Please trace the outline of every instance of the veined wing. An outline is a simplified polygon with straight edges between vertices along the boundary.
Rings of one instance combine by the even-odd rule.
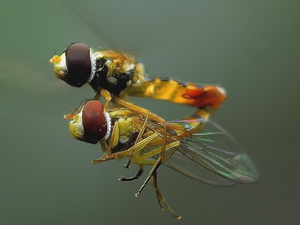
[[[249,157],[243,150],[239,143],[217,124],[212,121],[206,121],[205,126],[199,131],[183,138],[180,145],[174,153],[164,164],[173,169],[189,177],[209,184],[226,186],[236,183],[242,183],[246,184],[255,182],[258,177],[258,173],[254,165]],[[178,121],[170,122],[171,126],[175,124],[189,124],[189,122],[184,121]],[[200,121],[199,124],[204,122]]]

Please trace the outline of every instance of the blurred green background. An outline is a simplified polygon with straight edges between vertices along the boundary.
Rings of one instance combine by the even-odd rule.
[[[227,225],[241,224],[266,225],[299,224],[300,168],[299,138],[300,62],[300,30],[300,1],[265,0],[255,1],[192,0],[146,1],[142,0],[114,1],[31,1],[20,2],[1,1],[0,16],[1,37],[0,50],[0,136],[1,140],[0,161],[0,224],[107,224],[131,224],[135,225],[160,224],[223,224]],[[260,180],[254,185],[239,185],[223,188],[206,185],[183,176],[167,168],[161,168],[159,172],[159,183],[166,198],[175,211],[184,217],[179,221],[159,209],[152,186],[148,186],[138,199],[133,196],[144,179],[129,183],[117,183],[119,175],[133,175],[136,171],[136,166],[127,171],[121,167],[125,162],[113,161],[98,165],[91,165],[91,160],[102,155],[99,146],[85,144],[74,140],[69,136],[67,122],[61,117],[79,105],[82,100],[93,97],[93,90],[89,87],[75,89],[56,79],[48,60],[56,53],[60,53],[70,42],[84,42],[96,49],[111,47],[134,54],[145,65],[147,72],[153,76],[170,77],[192,82],[218,84],[227,90],[228,98],[221,109],[216,113],[214,119],[233,134],[252,158],[260,172]],[[147,99],[131,99],[138,104],[150,109],[167,119],[178,119],[192,112],[193,108]]]

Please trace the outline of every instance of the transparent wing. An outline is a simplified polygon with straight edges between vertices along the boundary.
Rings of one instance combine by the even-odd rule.
[[[181,144],[174,153],[164,164],[173,169],[189,177],[209,184],[226,186],[236,183],[252,183],[256,181],[258,177],[258,173],[250,158],[246,154],[241,147],[229,134],[213,121],[206,121],[206,125],[198,132],[182,139]]]

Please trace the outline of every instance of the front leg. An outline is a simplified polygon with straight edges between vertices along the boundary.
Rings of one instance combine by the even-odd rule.
[[[93,96],[93,100],[100,100],[101,95],[102,96],[104,97],[106,101],[104,105],[104,109],[107,109],[109,105],[110,101],[111,103],[112,98],[111,94],[107,90],[99,88],[94,97]]]
[[[106,99],[106,101],[104,105],[104,109],[107,109],[111,100],[112,100],[112,97],[110,93],[108,93],[110,92],[104,89],[101,89],[100,92],[102,96]]]
[[[100,142],[102,150],[104,150],[105,154],[101,159],[97,160],[93,160],[92,163],[101,163],[104,157],[108,155],[112,155],[110,153],[112,148],[116,146],[118,144],[119,140],[119,125],[118,121],[116,121],[113,126],[113,127],[110,139],[108,145],[106,144],[105,140]],[[105,160],[106,161],[110,159]]]
[[[150,143],[153,139],[157,138],[159,136],[155,133],[150,136],[141,140],[140,142],[134,145],[130,148],[127,150],[114,153],[106,154],[103,156],[98,160],[93,160],[92,163],[95,164],[100,163],[118,158],[122,158],[129,157],[132,153],[133,152],[137,153],[138,152],[145,148],[146,145]]]

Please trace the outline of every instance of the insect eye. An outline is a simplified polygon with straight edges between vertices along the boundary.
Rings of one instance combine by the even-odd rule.
[[[76,87],[80,87],[87,83],[89,76],[90,78],[92,67],[90,53],[90,49],[87,45],[79,43],[77,43],[69,46],[65,51],[66,58],[67,72],[66,78],[64,79],[68,84]]]
[[[92,143],[96,143],[98,142],[105,137],[106,134],[108,129],[106,118],[104,112],[104,107],[102,103],[98,101],[94,100],[92,100],[87,102],[84,106],[82,110],[82,123],[84,131],[84,138],[86,142]]]

